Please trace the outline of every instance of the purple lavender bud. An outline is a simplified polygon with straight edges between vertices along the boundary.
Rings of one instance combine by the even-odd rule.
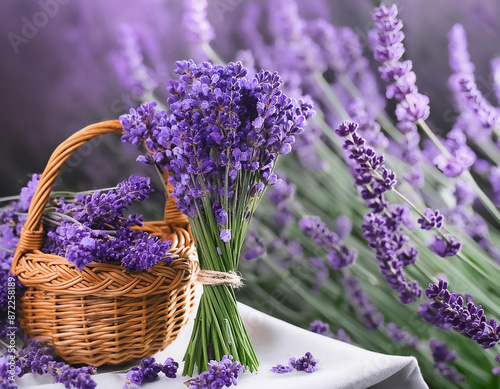
[[[290,366],[286,366],[279,364],[274,366],[270,369],[273,373],[281,374],[290,372],[294,369]]]
[[[319,217],[305,216],[299,221],[299,227],[319,245],[328,251],[328,257],[332,268],[339,269],[347,266],[353,263],[357,254],[356,250],[350,250],[345,247],[339,236],[329,230]]]
[[[331,334],[329,329],[329,325],[319,320],[317,320],[312,322],[311,321],[309,329],[310,331],[321,335],[330,336]]]
[[[128,370],[126,377],[126,380],[135,385],[141,385],[142,382],[144,377],[143,372],[137,367],[133,367]]]
[[[419,120],[426,120],[430,114],[429,101],[428,97],[417,92],[418,93],[411,93],[406,95],[405,98],[398,103],[395,113],[398,121],[415,123]]]
[[[463,100],[466,106],[475,116],[485,129],[493,129],[499,122],[498,112],[484,97],[478,89],[472,76],[464,75],[458,79],[459,92],[461,92]]]
[[[401,20],[397,19],[398,11],[397,5],[393,4],[389,8],[383,5],[374,9],[372,16],[376,28],[369,33],[372,39],[374,58],[383,63],[379,70],[383,79],[389,82],[386,93],[387,98],[395,98],[400,101],[396,108],[396,116],[399,122],[404,122],[415,123],[420,119],[425,120],[429,115],[429,100],[426,96],[419,94],[416,85],[416,76],[411,70],[412,66],[411,61],[399,62],[405,50],[402,43],[404,36],[401,30],[403,26]]]
[[[163,365],[161,366],[161,370],[165,375],[168,378],[176,378],[176,375],[179,365],[176,361],[175,363],[174,358],[168,357],[165,361]]]
[[[405,331],[393,323],[387,323],[386,328],[388,334],[395,342],[399,343],[406,344],[416,349],[418,346],[419,342],[418,338],[410,334],[409,332]]]
[[[382,314],[378,312],[375,306],[370,301],[369,297],[362,288],[358,279],[350,276],[342,276],[342,282],[347,297],[352,306],[359,310],[364,320],[365,327],[369,330],[374,330],[380,327],[384,322],[384,318]]]
[[[437,339],[430,339],[429,344],[435,365],[434,364],[435,368],[443,377],[452,382],[457,382],[464,381],[465,377],[457,372],[455,368],[449,365],[449,362],[457,359],[456,353],[449,351],[445,344],[436,340]]]
[[[459,251],[461,247],[461,242],[457,241],[455,237],[447,233],[444,238],[440,236],[434,236],[432,242],[427,247],[437,255],[441,257],[450,257],[456,255]]]
[[[350,235],[352,228],[352,222],[347,216],[341,215],[336,219],[335,231],[339,237],[340,239],[344,239],[348,237]]]
[[[342,123],[341,123],[335,131],[336,134],[342,137],[346,137],[351,134],[355,133],[358,127],[358,124],[353,122],[346,121]]]
[[[227,229],[223,230],[222,230],[220,234],[220,238],[223,242],[228,243],[231,239],[231,230]]]
[[[196,45],[202,45],[208,43],[216,37],[212,27],[207,18],[207,0],[184,0],[184,7],[185,9],[183,19],[183,24],[187,31],[187,36],[190,42]]]
[[[491,62],[491,69],[493,80],[493,86],[498,101],[500,102],[500,57],[496,57],[498,58],[494,58]]]
[[[424,212],[424,218],[420,218],[416,221],[420,224],[420,228],[424,230],[430,230],[434,228],[440,229],[443,223],[443,217],[438,210],[435,211],[429,208],[426,208]]]
[[[212,208],[215,214],[215,218],[217,222],[219,225],[223,225],[227,223],[227,219],[228,217],[227,212],[221,207],[219,202],[216,201],[213,206]]]
[[[297,359],[293,357],[289,359],[289,364],[295,369],[299,371],[304,371],[308,373],[313,373],[318,362],[318,360],[314,358],[312,354],[310,352],[306,352],[306,354],[302,357],[298,359]]]
[[[500,206],[500,167],[493,167],[490,172],[490,181],[492,186],[493,192],[493,198],[495,205]]]
[[[474,74],[474,65],[470,60],[470,56],[467,47],[467,40],[465,32],[462,25],[458,24],[455,24],[450,31],[448,35],[449,43],[449,63],[453,73]]]
[[[475,193],[465,181],[461,180],[457,180],[455,183],[455,189],[454,193],[456,201],[457,206],[461,206],[472,205],[476,197]],[[500,185],[500,169],[498,169],[498,182]],[[493,184],[493,180],[490,176],[490,180]],[[500,186],[498,188],[500,191]]]
[[[259,237],[255,230],[250,230],[245,239],[245,246],[247,250],[242,257],[246,260],[252,260],[261,257],[266,254],[266,245],[263,239]]]
[[[343,329],[339,329],[337,333],[337,335],[333,334],[332,334],[334,339],[336,339],[345,343],[351,343],[351,339],[346,333]]]

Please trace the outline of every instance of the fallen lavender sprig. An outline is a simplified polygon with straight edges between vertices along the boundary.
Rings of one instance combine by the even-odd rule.
[[[208,370],[203,372],[199,375],[186,381],[185,384],[190,389],[214,389],[224,387],[229,387],[233,385],[237,385],[237,379],[240,373],[243,371],[244,367],[236,361],[233,361],[233,357],[230,355],[224,355],[219,363],[218,361],[212,360],[208,363]]]
[[[294,369],[298,371],[303,371],[307,373],[313,373],[318,362],[309,351],[304,356],[299,358],[291,357],[287,366],[279,364],[272,367],[270,371],[280,374],[291,372]]]
[[[126,377],[126,381],[123,389],[129,389],[131,385],[141,386],[140,385],[145,382],[152,382],[158,379],[159,372],[163,372],[167,378],[175,378],[179,364],[170,357],[166,359],[164,363],[157,363],[154,357],[146,357],[141,360],[141,367],[133,367],[128,370]]]

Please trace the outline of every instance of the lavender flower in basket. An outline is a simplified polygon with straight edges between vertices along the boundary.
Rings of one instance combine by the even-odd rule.
[[[137,159],[167,169],[178,208],[188,216],[195,240],[201,269],[214,271],[221,278],[220,285],[205,285],[195,322],[192,336],[185,355],[184,374],[192,375],[196,365],[199,371],[206,369],[209,359],[218,359],[229,354],[251,371],[257,370],[258,362],[238,311],[233,288],[242,284],[236,273],[243,242],[247,234],[250,221],[266,187],[278,182],[277,176],[273,173],[278,156],[290,152],[296,135],[302,132],[304,121],[314,113],[307,102],[291,100],[280,91],[281,80],[277,73],[261,71],[251,78],[240,62],[223,66],[206,63],[196,64],[192,61],[177,62],[176,74],[180,77],[177,81],[171,81],[168,85],[170,114],[155,109],[156,103],[144,104],[120,118],[125,132],[122,140],[137,145],[144,143],[150,152]]]

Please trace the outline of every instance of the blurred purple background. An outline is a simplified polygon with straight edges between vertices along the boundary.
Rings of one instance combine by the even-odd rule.
[[[110,60],[119,47],[124,24],[129,25],[135,32],[152,76],[162,91],[176,60],[194,55],[182,26],[182,2],[178,0],[112,0],[91,2],[80,0],[49,0],[33,1],[3,0],[0,4],[0,101],[2,113],[0,117],[1,140],[0,145],[0,196],[16,194],[31,172],[41,172],[49,156],[56,146],[69,135],[87,124],[106,119],[117,118],[137,96],[137,92],[121,83]],[[431,98],[431,119],[438,133],[449,129],[453,115],[447,81],[449,74],[447,46],[447,33],[453,24],[462,23],[468,35],[471,57],[476,66],[477,80],[486,96],[496,105],[491,88],[489,61],[500,54],[500,2],[493,0],[439,0],[413,0],[398,2],[405,26],[407,57],[413,59],[419,89]],[[237,51],[244,48],[241,23],[251,2],[266,6],[267,1],[247,0],[218,0],[209,4],[209,18],[216,32],[216,38],[212,45],[224,60],[233,60]],[[323,17],[336,26],[352,26],[367,44],[366,33],[370,27],[372,3],[368,0],[298,1],[302,18],[309,19]],[[134,159],[134,153],[119,144],[119,138],[106,139],[97,149],[98,157],[84,159],[85,172],[80,175],[67,174],[79,185],[99,186],[110,182],[105,178],[126,169],[128,161]]]

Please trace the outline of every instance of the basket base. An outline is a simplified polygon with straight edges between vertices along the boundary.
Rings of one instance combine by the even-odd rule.
[[[180,289],[175,289],[166,294],[156,294],[144,297],[121,297],[109,298],[94,295],[81,297],[37,290],[30,287],[21,299],[18,309],[18,319],[25,334],[31,338],[40,337],[48,339],[47,343],[55,347],[55,352],[67,362],[73,364],[88,364],[96,367],[106,364],[115,365],[152,355],[168,346],[176,337],[187,321],[194,306],[195,292],[195,285],[191,283]]]

